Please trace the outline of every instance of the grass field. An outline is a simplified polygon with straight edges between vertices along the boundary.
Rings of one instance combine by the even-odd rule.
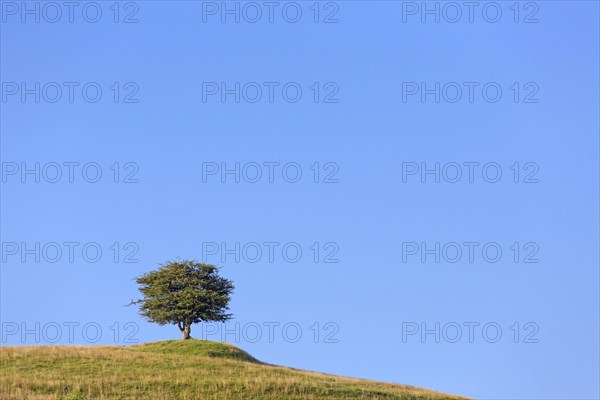
[[[225,343],[197,340],[173,340],[126,347],[112,346],[58,346],[2,347],[0,351],[0,400],[23,399],[84,400],[115,399],[165,400],[186,399],[192,400],[209,399],[392,399],[414,400],[429,399],[459,399],[459,397],[408,386],[342,377],[265,364],[260,362],[240,349]]]

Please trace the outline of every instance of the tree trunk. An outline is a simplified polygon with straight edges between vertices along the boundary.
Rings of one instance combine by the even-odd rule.
[[[191,339],[190,332],[191,334],[191,324],[184,324],[184,327],[182,331],[182,339],[185,340]]]

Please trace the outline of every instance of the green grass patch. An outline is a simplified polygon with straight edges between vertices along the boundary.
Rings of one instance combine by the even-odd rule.
[[[212,357],[216,357],[226,359],[231,359],[256,363],[261,363],[244,351],[234,346],[224,342],[218,342],[194,339],[187,340],[171,340],[154,342],[131,346],[131,350],[146,352],[165,354],[189,355]]]

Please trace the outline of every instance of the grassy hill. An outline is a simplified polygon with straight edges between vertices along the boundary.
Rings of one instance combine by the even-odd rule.
[[[126,347],[114,346],[58,346],[2,347],[0,351],[0,400],[25,399],[31,400],[46,399],[82,400],[119,399],[169,400],[180,399],[198,400],[203,399],[399,399],[407,400],[437,399],[460,399],[458,397],[413,387],[330,375],[265,364],[260,362],[242,350],[225,343],[197,340],[173,340]]]

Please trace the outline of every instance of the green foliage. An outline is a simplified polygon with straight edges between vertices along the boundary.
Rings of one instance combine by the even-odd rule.
[[[140,286],[140,291],[144,297],[131,303],[140,305],[140,314],[150,321],[163,325],[168,324],[176,324],[184,334],[183,338],[188,340],[191,324],[206,321],[220,322],[229,320],[232,315],[227,313],[229,300],[234,288],[233,282],[218,275],[218,268],[213,265],[200,263],[194,260],[177,260],[161,264],[160,269],[143,274],[135,279]]]

